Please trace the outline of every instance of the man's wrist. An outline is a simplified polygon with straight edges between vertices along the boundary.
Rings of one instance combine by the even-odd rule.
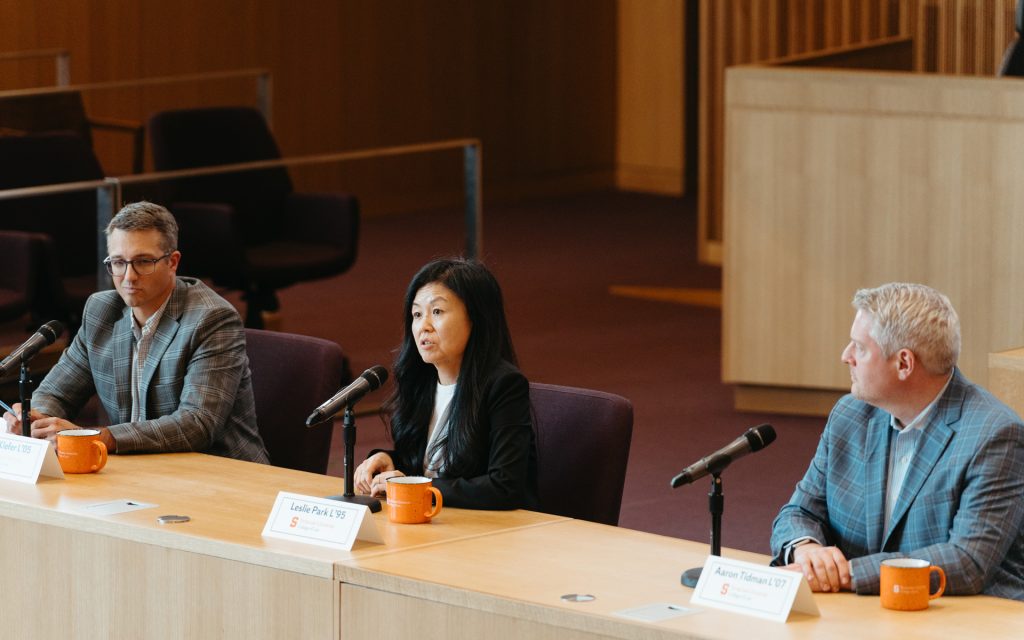
[[[804,536],[793,540],[783,546],[783,558],[784,564],[790,564],[794,562],[795,554],[795,549],[800,546],[811,543],[821,544],[819,541],[812,537],[808,536]]]

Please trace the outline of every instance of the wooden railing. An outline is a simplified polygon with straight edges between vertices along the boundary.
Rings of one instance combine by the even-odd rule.
[[[729,66],[820,53],[899,38],[913,39],[914,72],[994,76],[1008,43],[1014,38],[1014,0],[700,0],[699,157],[698,211],[699,221],[699,256],[705,262],[720,264],[722,260],[724,113],[724,70]]]

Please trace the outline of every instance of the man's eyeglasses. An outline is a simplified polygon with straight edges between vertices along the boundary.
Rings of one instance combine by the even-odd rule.
[[[115,259],[108,256],[103,262],[109,274],[113,276],[125,276],[128,267],[130,264],[137,275],[149,275],[155,272],[156,264],[160,261],[170,256],[174,252],[169,252],[157,258],[138,258],[131,260]]]

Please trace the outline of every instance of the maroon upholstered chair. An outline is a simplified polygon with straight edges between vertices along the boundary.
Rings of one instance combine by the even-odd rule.
[[[132,145],[132,172],[142,174],[144,166],[145,129],[143,123],[115,118],[88,116],[81,91],[56,89],[38,93],[26,93],[18,95],[8,95],[0,100],[0,135],[55,132],[73,133],[82,139],[91,150],[94,145],[94,130],[103,130],[124,134],[130,137]]]
[[[27,313],[34,294],[36,266],[38,261],[39,243],[43,241],[44,235],[13,231],[0,231],[0,322],[16,319]]]
[[[76,330],[85,301],[96,289],[99,260],[97,253],[97,205],[95,190],[75,192],[0,201],[0,229],[39,234],[39,256],[35,270],[34,294],[30,306],[35,321],[62,320],[68,325],[70,336]],[[103,172],[90,146],[77,135],[70,133],[48,133],[8,137],[0,136],[0,190],[73,182],[103,180]]]
[[[259,430],[269,454],[272,465],[323,474],[327,471],[333,428],[331,420],[308,429],[305,425],[306,418],[315,408],[349,382],[345,357],[339,345],[324,339],[293,334],[252,329],[246,329],[246,340]]]
[[[618,523],[633,425],[633,410],[630,401],[618,395],[585,389],[536,383],[530,383],[530,396],[537,436],[539,497],[542,512],[613,525]]]
[[[183,257],[179,272],[209,278],[221,286],[242,291],[247,305],[246,322],[247,327],[262,328],[261,312],[278,310],[277,291],[293,284],[338,275],[348,270],[356,259],[359,224],[358,199],[348,194],[315,194],[295,192],[288,171],[283,166],[251,171],[231,172],[173,180],[162,186],[167,190],[165,199],[180,225],[179,241]],[[280,159],[281,153],[261,112],[249,107],[214,107],[159,112],[148,120],[154,166],[158,171],[177,170]]]

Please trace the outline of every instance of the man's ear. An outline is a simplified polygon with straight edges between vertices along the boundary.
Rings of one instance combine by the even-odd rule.
[[[916,357],[914,353],[908,349],[904,348],[899,350],[896,355],[896,359],[897,373],[900,380],[907,380],[912,374],[916,367]]]

